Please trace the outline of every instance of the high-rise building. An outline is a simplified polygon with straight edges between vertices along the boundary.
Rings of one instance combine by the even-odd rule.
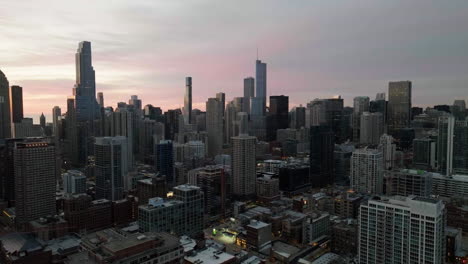
[[[20,123],[24,116],[23,113],[23,93],[22,88],[21,86],[13,85],[12,87],[11,85],[10,96],[10,101],[11,121],[13,123]]]
[[[127,143],[127,138],[123,136],[119,136],[115,137],[100,137],[96,138],[95,147],[95,167],[96,189],[96,199],[105,199],[113,201],[122,199],[128,172],[128,157],[127,152],[129,151]]]
[[[354,102],[353,109],[353,142],[359,142],[360,138],[361,125],[360,124],[361,120],[361,116],[364,112],[368,112],[369,110],[369,97],[365,96],[358,96],[360,97],[355,97],[353,101]]]
[[[412,196],[408,197],[396,196],[392,198],[375,198],[367,201],[361,204],[359,218],[359,244],[358,253],[359,263],[363,264],[380,263],[417,263],[440,264],[444,263],[445,253],[445,228],[446,222],[445,211],[445,207],[442,201],[429,198]]]
[[[91,43],[87,41],[79,42],[79,46],[75,57],[76,61],[76,83],[73,89],[73,94],[75,98],[76,117],[78,122],[85,121],[91,123],[95,120],[97,116],[98,107],[96,99],[96,95],[95,72],[92,63]]]
[[[56,180],[55,147],[44,140],[39,138],[27,139],[15,142],[13,153],[15,199],[16,215],[16,220],[17,224],[21,225],[38,218],[56,214],[56,209],[55,192]]]
[[[213,157],[221,153],[223,142],[223,114],[222,109],[224,109],[223,102],[216,98],[209,98],[206,104],[206,127],[208,134],[208,156]]]
[[[40,126],[43,128],[45,128],[46,124],[46,118],[43,113],[41,113],[40,120]]]
[[[389,91],[387,115],[388,133],[394,135],[395,131],[399,129],[404,128],[410,127],[412,101],[412,85],[411,81],[400,81],[396,82],[389,82]]]
[[[349,185],[350,170],[351,164],[351,160],[352,152],[355,150],[354,145],[350,144],[342,143],[344,144],[335,145],[334,154],[334,164],[333,168],[334,172],[334,180],[337,184],[346,186]]]
[[[98,103],[101,108],[104,108],[105,107],[104,100],[104,96],[103,92],[99,92],[97,95],[97,97]]]
[[[239,134],[239,125],[238,121],[237,116],[238,113],[242,112],[243,104],[243,97],[236,97],[230,102],[226,105],[226,107],[224,117],[225,130],[224,135],[224,143],[229,144],[230,142],[231,137],[236,136]]]
[[[191,118],[192,112],[192,78],[187,76],[185,80],[186,84],[184,100],[184,106],[183,111],[184,123],[187,124],[191,124],[192,122],[192,116]]]
[[[86,193],[86,177],[82,172],[75,170],[70,170],[68,171],[62,175],[63,177],[63,188],[65,193],[73,194]]]
[[[54,108],[52,110],[52,116],[53,128],[53,132],[56,137],[58,137],[58,121],[61,116],[61,108],[58,106],[54,106]]]
[[[265,115],[266,111],[267,86],[267,64],[262,62],[261,60],[256,60],[256,79],[255,77],[256,83],[256,90],[255,97],[259,98],[261,99],[262,111],[262,115]]]
[[[456,121],[454,127],[454,134],[453,157],[453,169],[454,173],[458,173],[468,175],[468,121]]]
[[[418,170],[399,169],[395,170],[384,170],[384,178],[385,194],[393,196],[395,195],[404,196],[414,195],[418,196],[429,197],[432,192],[432,174],[425,171]]]
[[[243,107],[242,111],[247,112],[249,115],[250,113],[250,104],[251,98],[255,97],[255,79],[252,77],[248,77],[244,79],[244,84],[243,103]]]
[[[333,167],[334,161],[333,157],[334,151],[334,135],[330,128],[326,126],[312,126],[310,129],[310,182],[313,188],[320,188],[334,183],[333,174]]]
[[[204,214],[203,201],[203,193],[199,187],[190,185],[182,185],[174,187],[174,199],[168,200],[158,197],[149,199],[148,204],[139,206],[138,220],[140,231],[145,232],[167,232],[174,233],[178,235],[184,235],[195,236],[203,232],[203,218]]]
[[[436,160],[436,142],[431,138],[418,138],[413,140],[413,165],[415,168],[427,170],[431,170],[435,168]]]
[[[453,168],[453,151],[454,143],[453,141],[455,120],[453,116],[448,115],[439,118],[438,126],[437,147],[437,166],[439,171],[444,174],[448,176],[452,174]]]
[[[6,77],[2,71],[0,69],[0,139],[10,138],[11,136],[11,123],[10,108],[9,104],[10,102],[9,87],[9,83]]]
[[[155,160],[154,151],[154,146],[160,141],[164,139],[164,132],[165,134],[164,124],[150,119],[145,119],[140,121],[139,152],[139,160],[141,160],[148,164],[152,164]]]
[[[284,129],[288,128],[289,118],[289,97],[282,95],[280,96],[270,96],[270,100],[269,111],[267,117],[267,141],[271,141],[276,140],[276,133],[278,129]]]
[[[175,136],[179,131],[179,119],[183,117],[181,112],[180,109],[171,109],[173,110],[169,110],[164,113],[165,119],[165,139],[171,140],[175,140]]]
[[[256,137],[250,136],[243,133],[238,136],[231,138],[232,146],[232,176],[233,194],[237,196],[244,197],[248,196],[255,195],[256,167],[255,152]],[[245,131],[247,129],[241,128]]]
[[[360,127],[360,143],[363,144],[378,145],[380,141],[380,138],[384,132],[384,118],[381,112],[372,113],[368,112],[364,112],[361,114]]]
[[[127,150],[128,150],[127,154],[128,166],[128,170],[133,170],[134,154],[133,149],[134,144],[138,144],[138,141],[134,141],[135,139],[133,135],[135,131],[134,127],[137,125],[134,122],[135,115],[126,108],[124,107],[118,107],[110,116],[110,134],[106,135],[112,137],[122,136],[127,138],[126,145],[127,143]]]
[[[351,172],[350,170],[351,188],[355,191],[360,193],[377,194],[383,194],[383,157],[382,152],[376,149],[361,148],[354,151],[351,158]]]
[[[293,107],[291,111],[290,112],[290,123],[289,127],[295,129],[299,129],[305,126],[306,110],[306,108],[301,105],[297,107]]]
[[[383,169],[388,170],[389,170],[396,167],[396,145],[392,136],[385,134],[383,134],[380,139],[380,143],[378,149],[382,152],[383,158]]]
[[[132,107],[129,108],[134,111],[137,116],[141,118],[143,116],[142,101],[143,100],[139,99],[137,95],[131,95],[131,97],[128,102],[128,105]]]
[[[171,186],[174,186],[175,182],[174,175],[174,162],[173,145],[172,141],[168,140],[162,140],[157,144],[155,146],[155,159],[156,157],[155,164],[156,172],[159,172],[161,175],[166,176],[167,183]]]
[[[316,99],[308,103],[305,112],[305,127],[309,128],[309,127],[313,126],[324,125],[329,127],[335,135],[335,140],[338,142],[342,142],[346,141],[349,137],[349,128],[350,120],[345,119],[345,114],[343,104],[343,99],[339,96],[336,98],[320,99]]]
[[[223,116],[224,116],[225,108],[226,99],[225,98],[225,93],[221,92],[217,93],[216,94],[216,99],[221,103],[220,106],[220,110]]]

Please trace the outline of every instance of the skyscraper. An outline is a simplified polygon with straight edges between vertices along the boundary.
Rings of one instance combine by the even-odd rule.
[[[256,90],[255,97],[259,98],[261,99],[262,111],[262,112],[264,116],[266,112],[266,108],[267,86],[267,64],[262,62],[261,60],[256,60]]]
[[[382,194],[383,190],[383,161],[382,152],[376,149],[361,148],[354,151],[351,158],[351,172],[350,170],[351,187],[354,191],[362,193],[375,194]]]
[[[53,132],[56,137],[58,137],[58,121],[61,116],[61,108],[58,106],[54,106],[54,108],[52,110],[52,116],[53,128]]]
[[[242,133],[239,136],[231,138],[232,146],[232,176],[233,194],[239,197],[247,197],[255,194],[256,170],[255,152],[256,137],[250,136],[244,133],[247,129],[243,127],[245,124],[245,117],[241,117],[242,121],[241,129]]]
[[[142,100],[137,97],[139,96],[135,95],[131,95],[131,97],[128,102],[128,105],[133,107],[133,109],[138,116],[143,116],[142,104]]]
[[[363,144],[379,145],[381,135],[384,133],[384,118],[381,112],[372,113],[368,112],[363,112],[361,116],[360,125],[360,143]]]
[[[379,150],[381,150],[383,157],[383,168],[386,170],[390,170],[395,167],[396,155],[396,145],[392,136],[385,134],[383,134],[380,139],[380,143],[378,147]]]
[[[100,137],[96,138],[95,147],[95,166],[96,188],[96,199],[105,199],[113,201],[122,199],[126,179],[128,171],[128,157],[127,153],[129,151],[127,144],[127,138],[123,136],[119,136],[115,137]]]
[[[97,95],[98,101],[99,106],[103,108],[105,107],[104,101],[104,97],[103,92],[99,92]]]
[[[407,197],[396,196],[391,198],[383,198],[378,197],[367,201],[361,204],[359,212],[358,253],[359,263],[363,264],[384,263],[417,263],[440,264],[444,263],[445,253],[445,227],[446,223],[445,218],[445,207],[442,201],[429,198],[411,196]]]
[[[2,71],[0,69],[0,139],[10,138],[11,136],[11,122],[9,102],[10,102],[9,95],[9,83],[6,77]]]
[[[244,79],[244,84],[243,103],[244,105],[242,111],[247,112],[249,115],[250,113],[250,105],[251,97],[252,99],[255,95],[255,79],[252,77],[248,77]]]
[[[440,172],[448,176],[452,175],[453,167],[453,151],[454,143],[453,141],[455,120],[453,116],[445,116],[439,117],[438,125],[437,148],[437,165],[439,172]]]
[[[96,117],[98,108],[97,105],[96,96],[95,73],[92,64],[91,43],[87,41],[79,42],[79,46],[75,57],[76,59],[76,83],[73,89],[73,94],[75,97],[77,122],[86,121],[92,123]]]
[[[12,87],[11,85],[10,96],[10,100],[11,118],[11,122],[14,123],[20,123],[24,116],[23,113],[23,95],[22,88],[21,86],[13,85]]]
[[[155,162],[156,172],[157,172],[166,177],[167,183],[171,186],[175,186],[174,171],[174,162],[173,145],[172,141],[168,140],[163,140],[155,145],[155,158],[156,158]]]
[[[292,109],[290,112],[290,123],[289,127],[295,129],[299,129],[303,127],[305,127],[305,122],[306,108],[301,105],[300,106],[292,108]]]
[[[55,188],[56,184],[56,178],[55,171],[56,167],[55,160],[55,147],[44,140],[35,138],[36,139],[28,139],[16,142],[13,150],[14,162],[14,168],[16,220],[17,224],[21,225],[38,218],[56,214]]]
[[[454,132],[454,136],[453,159],[453,169],[454,173],[458,173],[468,175],[468,121],[455,121]]]
[[[43,113],[41,113],[40,120],[40,126],[44,129],[46,125],[46,119]]]
[[[266,130],[267,134],[267,140],[270,141],[276,140],[276,133],[278,129],[284,129],[288,128],[289,118],[289,97],[282,95],[280,96],[270,96],[270,100],[269,111],[267,115],[267,124],[266,122],[267,128]]]
[[[360,128],[361,128],[360,124],[361,120],[361,116],[363,112],[368,112],[369,110],[369,97],[365,96],[354,97],[353,118],[353,142],[359,142],[360,138]]]
[[[213,157],[220,153],[222,148],[223,140],[223,115],[222,110],[223,108],[222,103],[219,99],[215,98],[209,98],[206,104],[206,127],[208,134],[208,156]]]
[[[389,93],[387,114],[388,134],[394,135],[395,131],[399,129],[409,127],[410,125],[412,101],[412,85],[411,81],[400,81],[398,82],[389,82]]]
[[[334,160],[333,156],[334,152],[334,134],[328,126],[312,126],[310,129],[310,160],[309,158],[310,166],[310,182],[313,188],[320,188],[334,183],[333,174],[333,166]]]
[[[192,117],[191,119],[192,111],[192,78],[190,77],[186,77],[185,82],[186,80],[186,86],[185,90],[184,103],[183,113],[184,121],[185,124],[191,124],[192,122]]]

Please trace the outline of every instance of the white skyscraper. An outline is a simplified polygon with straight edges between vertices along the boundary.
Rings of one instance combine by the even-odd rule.
[[[240,134],[240,135],[231,139],[232,143],[232,172],[233,194],[239,196],[247,196],[255,194],[256,172],[255,150],[256,138],[243,133]],[[246,118],[241,116],[242,120],[241,131],[245,132],[248,129],[244,128]]]
[[[357,192],[363,193],[376,194],[382,194],[383,188],[383,174],[382,165],[383,159],[381,151],[374,149],[362,148],[354,151],[351,158],[351,169],[350,173],[351,183],[351,188]]]
[[[444,263],[445,253],[445,224],[444,204],[439,200],[427,198],[411,196],[407,197],[396,196],[389,198],[382,197],[377,199],[372,199],[361,204],[359,216],[358,248],[359,264],[398,263],[417,263],[440,264]]]

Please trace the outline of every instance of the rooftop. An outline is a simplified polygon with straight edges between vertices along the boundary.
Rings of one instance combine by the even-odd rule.
[[[206,248],[200,251],[197,251],[190,255],[185,257],[185,261],[189,262],[190,263],[207,264],[211,264],[224,263],[232,260],[236,258],[232,255],[227,253],[216,249],[211,247]]]

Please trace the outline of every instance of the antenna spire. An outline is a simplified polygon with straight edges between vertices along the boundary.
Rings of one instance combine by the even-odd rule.
[[[258,59],[258,46],[257,49],[257,55],[256,53],[257,57],[257,61]]]

